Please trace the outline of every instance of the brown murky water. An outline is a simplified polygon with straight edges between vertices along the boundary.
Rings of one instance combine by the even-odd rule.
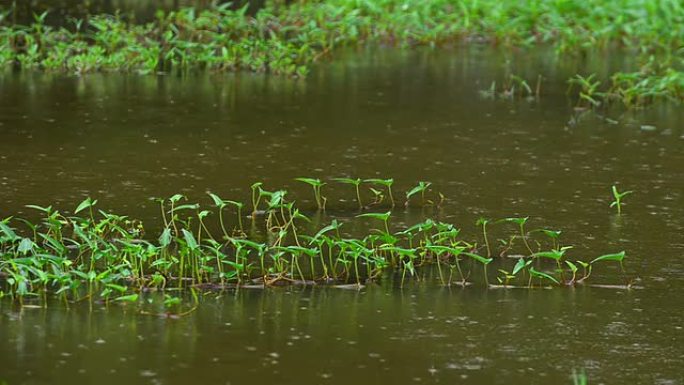
[[[395,224],[409,224],[429,215],[454,223],[474,237],[476,217],[530,216],[532,227],[559,228],[578,259],[625,249],[627,273],[643,288],[628,291],[585,287],[548,290],[491,290],[440,287],[433,272],[402,290],[390,281],[358,291],[316,287],[207,293],[196,311],[179,321],[140,315],[129,307],[74,304],[68,310],[56,303],[47,309],[19,309],[7,300],[0,301],[0,378],[10,384],[180,384],[189,383],[228,384],[336,384],[357,383],[570,384],[571,370],[585,368],[591,384],[684,384],[683,312],[684,276],[684,113],[680,107],[663,105],[637,112],[612,111],[607,116],[620,122],[612,125],[594,114],[577,115],[565,95],[565,79],[577,71],[602,73],[631,63],[619,55],[557,61],[550,52],[508,54],[487,50],[377,50],[341,53],[334,63],[320,65],[306,81],[247,74],[233,75],[142,76],[92,75],[84,78],[30,73],[0,75],[0,217],[30,214],[24,204],[52,204],[68,211],[87,195],[99,198],[101,207],[144,219],[152,226],[157,219],[156,206],[147,198],[181,192],[208,205],[207,190],[247,202],[252,181],[289,189],[303,206],[312,207],[309,189],[292,181],[293,177],[395,177],[397,192],[426,179],[448,198],[441,211],[396,210]],[[542,73],[542,98],[537,102],[481,99],[478,91],[504,79],[507,70],[533,81]],[[355,215],[352,191],[345,185],[329,187],[329,216]],[[613,183],[635,192],[627,198],[623,217],[616,217],[608,206]],[[616,268],[607,267],[592,274],[597,283],[620,283]],[[506,235],[499,229],[492,229],[493,237]]]

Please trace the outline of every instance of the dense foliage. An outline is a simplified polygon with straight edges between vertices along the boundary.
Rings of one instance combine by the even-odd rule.
[[[681,100],[684,95],[684,75],[681,71],[684,36],[684,4],[675,0],[620,0],[616,1],[540,0],[533,1],[461,0],[332,0],[323,2],[300,2],[286,6],[279,2],[271,2],[253,16],[246,15],[246,7],[236,10],[224,5],[201,11],[190,7],[174,12],[159,12],[155,22],[131,26],[115,15],[95,15],[83,20],[70,20],[68,25],[56,28],[44,24],[45,14],[35,16],[35,22],[29,26],[6,25],[0,27],[0,66],[14,64],[21,68],[82,73],[97,71],[131,71],[143,73],[200,68],[217,71],[247,70],[305,77],[313,63],[340,46],[370,42],[397,45],[440,45],[478,42],[514,46],[554,45],[560,54],[568,54],[590,49],[629,49],[642,57],[643,68],[633,73],[617,73],[599,89],[609,97],[596,93],[593,98],[622,100],[629,105],[639,105],[660,97]]]

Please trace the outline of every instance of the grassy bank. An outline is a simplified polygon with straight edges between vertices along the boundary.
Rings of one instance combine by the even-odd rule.
[[[139,25],[129,25],[115,16],[95,15],[85,20],[71,20],[66,26],[55,28],[45,25],[43,15],[37,15],[34,24],[27,26],[4,25],[0,30],[0,66],[14,65],[23,69],[80,73],[98,71],[149,72],[198,69],[217,71],[243,70],[304,77],[315,62],[334,54],[335,47],[369,43],[408,46],[414,45],[493,44],[514,47],[533,47],[541,44],[555,46],[559,54],[573,54],[596,49],[626,49],[642,57],[643,66],[639,71],[615,74],[593,89],[580,90],[596,101],[620,100],[628,105],[641,105],[660,98],[682,100],[684,96],[681,48],[684,44],[684,4],[673,0],[623,0],[607,2],[596,0],[541,0],[528,2],[485,0],[405,0],[332,0],[323,2],[302,2],[286,6],[274,1],[254,16],[247,16],[244,10],[231,10],[227,7],[201,11],[189,9],[168,13],[159,13],[155,22]]]

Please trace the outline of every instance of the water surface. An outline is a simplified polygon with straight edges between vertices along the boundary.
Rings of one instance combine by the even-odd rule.
[[[440,210],[395,209],[395,226],[411,224],[429,215],[458,225],[468,237],[476,237],[475,219],[528,215],[532,226],[563,229],[563,243],[574,245],[573,258],[589,259],[604,253],[626,250],[627,277],[639,279],[637,290],[587,288],[543,290],[493,290],[440,287],[433,271],[401,290],[391,278],[357,292],[322,287],[206,293],[196,312],[177,320],[141,315],[132,307],[74,304],[67,310],[56,302],[47,309],[19,309],[6,300],[0,301],[0,379],[12,384],[103,383],[178,384],[196,382],[227,384],[264,383],[381,383],[546,384],[569,383],[573,368],[585,368],[591,383],[684,384],[681,313],[684,284],[684,136],[681,107],[661,105],[640,112],[609,111],[615,125],[595,114],[577,114],[566,96],[566,79],[576,72],[604,74],[633,65],[627,57],[612,55],[556,60],[550,51],[508,53],[480,48],[467,50],[377,50],[341,53],[333,63],[322,63],[305,81],[248,74],[200,74],[147,76],[99,74],[82,77],[10,72],[0,77],[0,217],[33,215],[24,204],[53,205],[68,211],[88,195],[100,199],[100,207],[143,219],[152,228],[159,223],[157,208],[148,198],[180,192],[208,206],[207,190],[228,198],[249,201],[249,185],[258,180],[273,188],[286,187],[303,207],[313,208],[309,189],[292,181],[293,177],[395,177],[398,193],[420,180],[428,180],[448,199]],[[505,81],[507,71],[532,81],[543,74],[541,100],[482,100],[478,91]],[[355,216],[353,190],[344,185],[327,186],[329,214],[319,218],[324,224],[334,215]],[[626,198],[623,217],[616,217],[609,207],[612,184],[635,192]],[[596,283],[620,284],[623,280],[615,266],[604,266],[592,275]],[[493,237],[506,237],[512,229],[492,228]],[[368,229],[350,226],[352,236]]]

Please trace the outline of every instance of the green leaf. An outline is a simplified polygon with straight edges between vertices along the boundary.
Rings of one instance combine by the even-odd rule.
[[[319,179],[309,178],[295,178],[296,181],[299,181],[310,185],[315,187],[322,186],[325,184]]]
[[[410,199],[410,197],[420,192],[424,191],[431,186],[431,182],[428,182],[420,181],[417,186],[413,187],[413,188],[406,192],[406,199]]]
[[[525,224],[529,218],[530,217],[517,218],[519,217],[507,217],[509,218],[504,218],[498,221],[499,222],[511,222],[515,223],[519,225]]]
[[[576,261],[576,262],[585,268],[589,266],[590,266],[590,264],[586,262],[582,261],[578,261],[580,260]]]
[[[235,206],[240,209],[243,208],[244,204],[241,202],[229,200],[226,200],[225,203]]]
[[[36,205],[26,205],[25,207],[33,209],[46,213],[50,213],[52,209],[52,206],[43,207]]]
[[[14,241],[18,239],[20,239],[19,238],[13,230],[13,229],[8,226],[2,221],[0,221],[0,231],[2,231],[8,237],[10,241]]]
[[[349,178],[334,178],[332,179],[338,182],[348,184],[352,184],[358,186],[363,181],[359,178],[355,179]]]
[[[532,257],[537,257],[553,259],[553,260],[558,261],[562,258],[565,252],[565,250],[553,250],[549,251],[545,251],[539,252],[533,254]]]
[[[130,294],[132,295],[127,295],[118,297],[114,300],[116,301],[129,302],[136,302],[138,301],[139,295],[137,294]]]
[[[558,280],[557,280],[549,274],[535,270],[534,267],[530,267],[529,270],[530,274],[535,277],[547,279],[553,281],[554,283],[559,284]]]
[[[106,284],[106,287],[117,291],[120,293],[124,293],[127,289],[127,287],[121,285],[109,283],[110,284]]]
[[[378,219],[383,221],[387,221],[390,217],[391,215],[391,211],[389,211],[385,213],[366,213],[355,216],[358,218],[362,218],[364,217]]]
[[[364,182],[377,184],[382,185],[388,187],[392,185],[394,181],[392,178],[386,179],[371,178],[369,179],[365,179]]]
[[[512,272],[513,275],[516,275],[517,273],[528,265],[525,260],[524,258],[520,258],[514,267],[513,271]]]
[[[196,250],[199,246],[193,234],[185,229],[181,229],[182,234],[183,232],[184,239],[188,247],[192,250]]]
[[[18,252],[25,255],[30,251],[32,250],[35,244],[34,243],[31,239],[27,238],[23,238],[20,243],[17,249]]]
[[[175,212],[183,210],[194,210],[199,208],[200,207],[199,204],[186,204],[184,205],[180,205],[176,207],[174,207],[172,211],[170,209],[169,213]]]
[[[226,203],[219,197],[217,195],[210,192],[208,192],[208,194],[214,202],[215,206],[219,208],[224,208],[226,205]]]
[[[596,262],[607,261],[613,261],[622,262],[625,257],[625,251],[620,252],[612,254],[608,254],[600,256],[590,262],[590,264],[592,264]]]
[[[571,262],[566,260],[565,262],[569,267],[573,273],[577,272],[578,268],[575,264]]]
[[[551,230],[545,229],[539,229],[531,231],[534,232],[541,232],[545,235],[550,238],[555,239],[559,238],[562,232],[562,231]]]
[[[477,261],[483,264],[484,265],[486,265],[492,262],[493,260],[493,258],[486,258],[474,253],[466,252],[464,252],[462,253]]]
[[[97,200],[93,200],[92,201],[90,197],[88,197],[80,203],[74,212],[74,214],[77,214],[82,211],[86,209],[94,206],[97,202]]]
[[[171,232],[170,228],[166,228],[159,237],[159,242],[161,247],[167,247],[171,242],[172,237],[171,236]]]
[[[343,225],[340,223],[338,223],[336,219],[333,219],[330,225],[328,225],[323,228],[317,233],[315,235],[312,239],[317,239],[322,235],[329,231],[338,229]]]

